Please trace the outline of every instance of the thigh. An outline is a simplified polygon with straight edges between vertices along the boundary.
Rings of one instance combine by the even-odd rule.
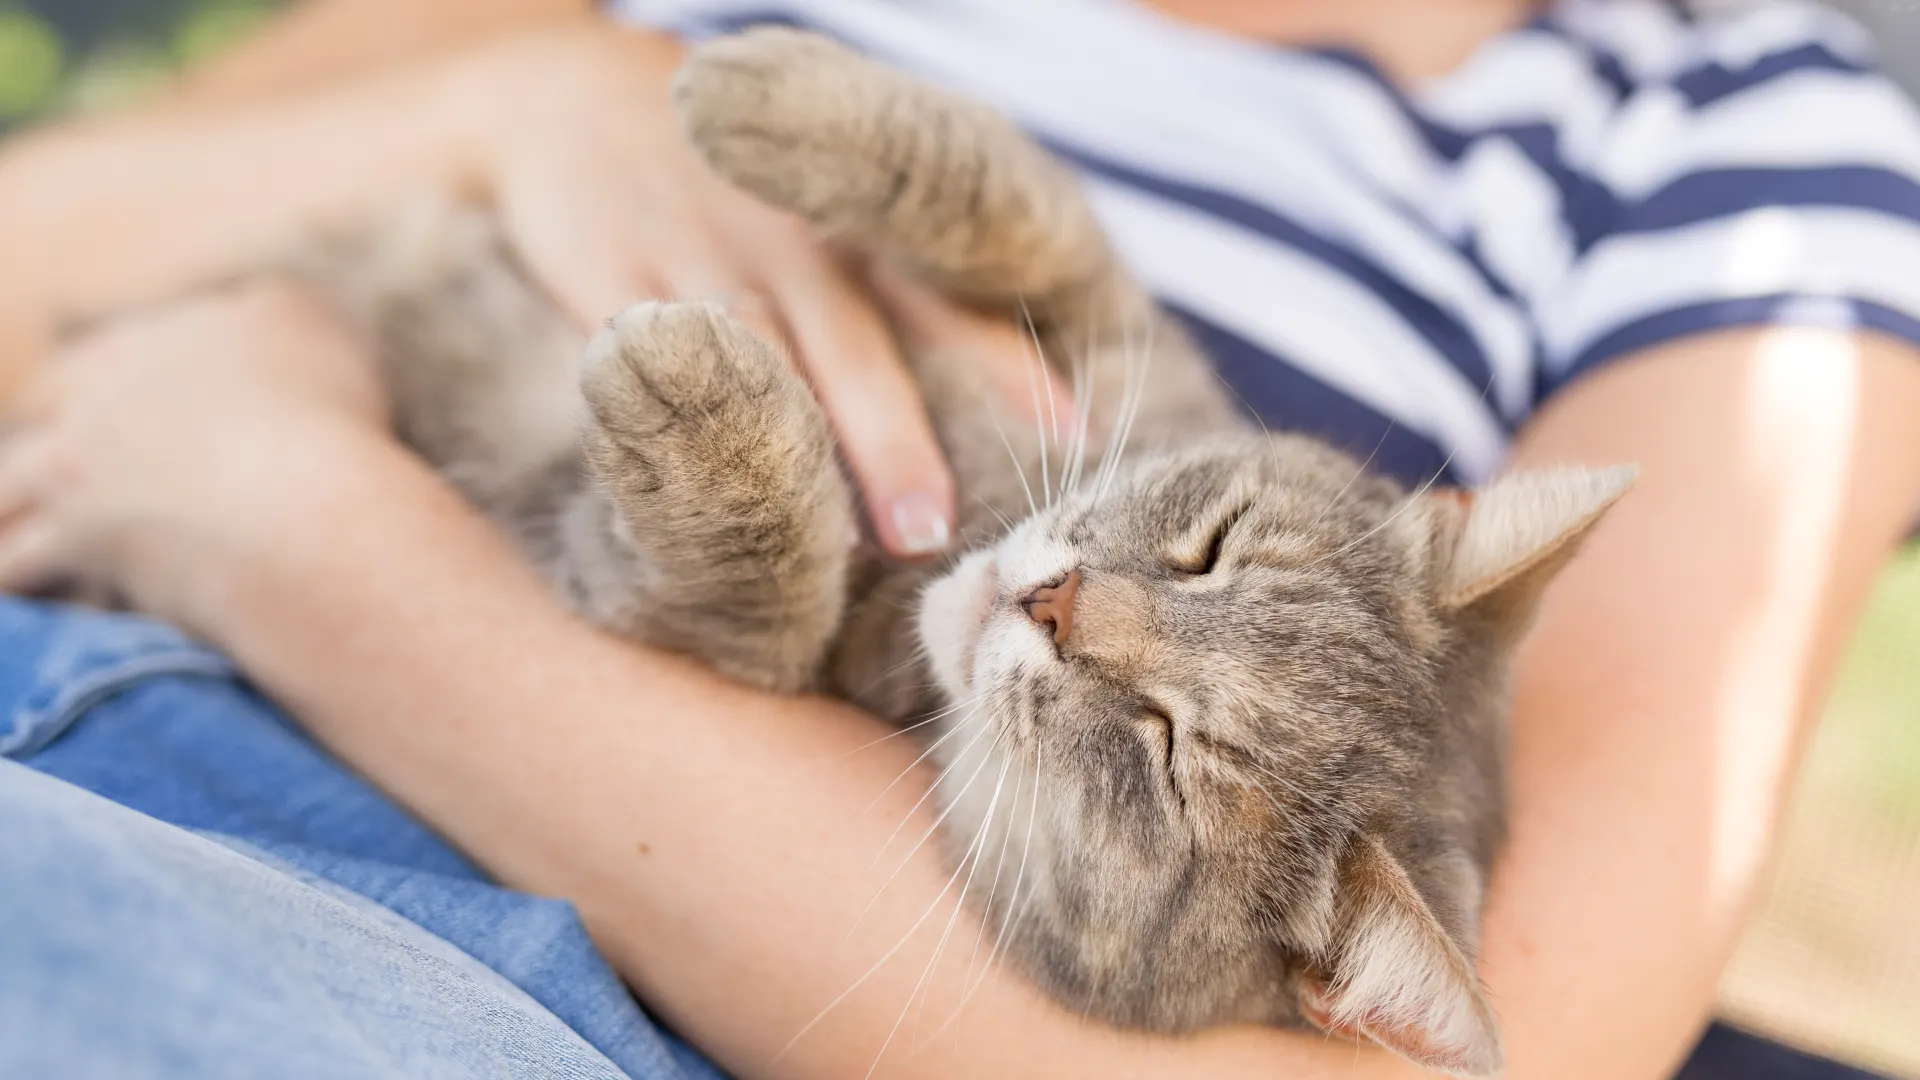
[[[173,825],[236,836],[268,848],[302,847],[474,881],[481,875],[457,852],[301,734],[278,709],[250,688],[227,658],[166,625],[148,619],[0,597],[0,754]]]
[[[136,812],[12,762],[0,761],[0,927],[0,1077],[144,1077],[479,1078],[557,1076],[614,1080],[625,1075],[559,1020],[498,975],[419,927],[362,898]]]
[[[32,865],[16,862],[0,878],[0,891],[62,897],[81,915],[58,923],[59,905],[28,913],[78,957],[116,942],[190,940],[181,957],[265,958],[268,966],[247,973],[265,978],[282,965],[268,941],[324,942],[324,956],[339,956],[343,947],[284,910],[288,897],[330,897],[326,912],[358,911],[346,938],[361,941],[366,920],[395,927],[400,940],[425,939],[526,998],[633,1078],[691,1080],[718,1076],[711,1066],[646,1015],[599,954],[571,903],[501,888],[425,826],[307,738],[218,654],[155,621],[0,597],[0,755],[79,790],[88,819],[111,820],[171,851],[183,845],[230,865],[223,874],[148,867],[119,885],[72,882],[66,894],[41,884],[62,870],[44,851]],[[78,943],[62,938],[104,921],[72,892],[83,887],[94,897],[168,897],[163,909],[105,907],[130,919],[126,936]],[[120,1003],[110,984],[83,967],[52,985],[77,987],[60,1011],[71,1022],[103,1014],[89,999]],[[266,881],[284,908],[257,901],[236,920],[203,917],[222,908],[202,903],[193,883],[217,880],[223,892],[260,891]],[[237,1014],[285,995],[227,975],[207,976],[214,985],[249,986],[246,1007],[222,1011]],[[170,1024],[167,993],[120,989],[140,996],[139,1015]],[[131,867],[115,850],[70,869],[111,876]],[[341,978],[382,967],[389,951],[386,945],[337,969]],[[3,783],[24,792],[24,770],[9,765]],[[460,1016],[475,1015],[471,999],[443,1001]],[[0,1016],[0,1062],[5,1058],[10,1016]],[[357,1011],[385,1008],[342,992]],[[305,1067],[259,1075],[328,1075]],[[300,985],[326,985],[294,964]],[[23,832],[0,825],[0,845]],[[329,996],[308,1012],[327,1016]],[[521,1076],[503,1067],[481,1075]],[[419,999],[432,1017],[433,993]]]

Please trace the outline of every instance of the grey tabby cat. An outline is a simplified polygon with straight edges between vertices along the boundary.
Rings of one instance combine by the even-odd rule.
[[[337,305],[385,358],[402,434],[517,538],[579,612],[628,639],[691,653],[731,677],[774,690],[825,689],[900,723],[942,709],[929,739],[945,775],[943,838],[956,864],[1014,849],[1024,870],[980,911],[1019,967],[1067,1006],[1117,1024],[1174,1033],[1229,1022],[1317,1026],[1462,1075],[1492,1075],[1503,1060],[1495,1021],[1475,976],[1477,926],[1489,867],[1502,838],[1506,667],[1543,586],[1631,480],[1631,469],[1516,474],[1473,494],[1409,492],[1316,440],[1247,429],[1194,348],[1118,264],[1072,176],[1000,117],[803,33],[765,28],[698,47],[677,81],[676,100],[692,143],[730,181],[977,309],[1026,313],[1084,409],[1065,448],[999,426],[975,371],[953,356],[910,357],[961,488],[963,558],[951,568],[889,560],[860,535],[855,501],[816,399],[777,350],[713,304],[640,304],[613,318],[579,362],[568,324],[518,267],[481,210],[423,212],[308,251],[297,271]]]

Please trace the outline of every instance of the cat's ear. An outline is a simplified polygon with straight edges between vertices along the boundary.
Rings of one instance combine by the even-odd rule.
[[[1338,927],[1323,967],[1324,977],[1304,980],[1298,993],[1303,1016],[1327,1033],[1379,1044],[1420,1065],[1457,1076],[1484,1077],[1497,1075],[1505,1063],[1498,1030],[1470,959],[1422,897],[1403,866],[1378,839],[1360,838],[1341,863]]]
[[[1576,551],[1579,543],[1632,484],[1639,470],[1632,465],[1604,469],[1562,468],[1514,473],[1471,492],[1437,494],[1445,520],[1437,563],[1438,577],[1437,600],[1444,610],[1460,610],[1490,597],[1529,601]]]

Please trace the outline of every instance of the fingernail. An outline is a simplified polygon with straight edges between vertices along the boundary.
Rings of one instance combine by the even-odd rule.
[[[923,493],[913,493],[896,500],[892,506],[892,519],[903,553],[916,555],[929,554],[945,550],[951,540],[951,526],[939,504],[933,497]]]

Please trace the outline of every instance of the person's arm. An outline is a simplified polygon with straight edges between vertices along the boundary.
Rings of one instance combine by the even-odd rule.
[[[1920,353],[1902,342],[1823,330],[1786,328],[1688,340],[1601,372],[1572,388],[1522,435],[1514,465],[1638,460],[1645,467],[1633,493],[1549,591],[1539,624],[1520,658],[1516,701],[1514,832],[1491,900],[1485,969],[1510,1026],[1512,1077],[1655,1077],[1674,1066],[1710,1010],[1718,977],[1744,923],[1797,763],[1861,606],[1886,557],[1920,518]]]
[[[839,1078],[862,1075],[888,1044],[882,1075],[919,1077],[1385,1077],[1411,1073],[1395,1059],[1295,1033],[1237,1028],[1182,1041],[1124,1034],[1064,1014],[1014,974],[996,968],[949,1024],[975,942],[968,915],[949,923],[955,888],[930,844],[881,892],[894,858],[876,858],[929,779],[908,771],[916,750],[874,720],[833,702],[773,699],[727,684],[687,663],[608,641],[570,617],[502,542],[419,463],[352,423],[307,423],[252,402],[253,427],[185,442],[141,387],[100,382],[126,402],[45,421],[36,475],[53,477],[15,521],[44,523],[42,549],[108,551],[95,534],[122,536],[119,567],[172,590],[155,602],[220,640],[326,743],[514,886],[574,900],[607,955],[654,1009],[737,1076]],[[1864,591],[1920,499],[1920,358],[1907,346],[1821,330],[1706,337],[1612,366],[1568,389],[1523,438],[1520,463],[1639,461],[1643,479],[1554,589],[1518,674],[1515,840],[1500,864],[1486,930],[1485,972],[1507,1036],[1513,1080],[1654,1080],[1670,1069],[1710,1006],[1714,981],[1752,889],[1795,755]],[[208,334],[154,333],[94,343],[114,372],[160,356],[205,356]],[[159,527],[153,515],[191,495],[192,528]],[[227,334],[227,347],[274,352],[271,336]],[[936,951],[930,1003],[908,1007]],[[101,506],[148,505],[105,529]],[[860,984],[788,1050],[787,1042],[856,982]],[[102,451],[104,431],[132,443]]]
[[[259,261],[304,228],[395,205],[408,197],[494,180],[483,174],[526,127],[560,120],[512,99],[530,97],[543,69],[575,72],[576,78],[610,83],[616,66],[651,68],[662,93],[678,52],[670,44],[640,35],[598,34],[583,30],[545,35],[517,49],[504,45],[440,62],[382,73],[315,93],[219,109],[155,109],[38,131],[11,140],[0,153],[0,243],[19,256],[0,261],[0,396],[37,361],[63,321],[154,299]],[[631,63],[604,57],[615,48],[633,52]],[[570,88],[558,88],[545,99],[553,103]]]
[[[143,107],[102,118],[30,132],[0,144],[0,236],[16,257],[0,262],[0,398],[41,352],[62,316],[103,310],[238,264],[284,236],[288,225],[386,201],[449,181],[459,140],[472,136],[458,121],[460,103],[419,72],[283,109],[259,108],[274,98],[297,97],[387,69],[395,73],[483,38],[588,12],[589,0],[304,0]]]

